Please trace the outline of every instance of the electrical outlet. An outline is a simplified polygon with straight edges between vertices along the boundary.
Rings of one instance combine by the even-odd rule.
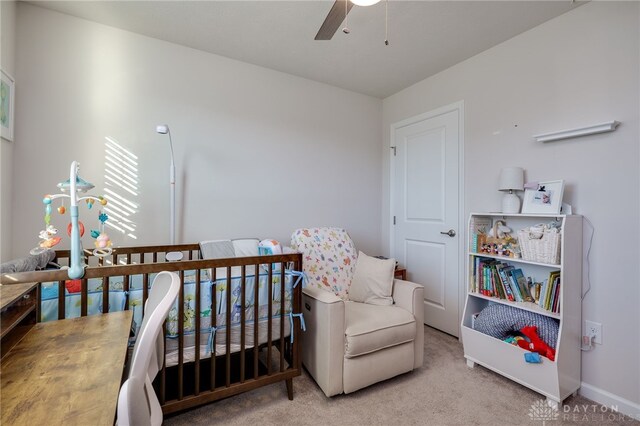
[[[585,335],[589,336],[593,336],[594,338],[593,340],[595,344],[602,344],[602,324],[586,320],[585,323]]]

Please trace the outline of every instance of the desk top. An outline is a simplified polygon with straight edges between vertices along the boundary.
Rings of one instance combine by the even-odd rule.
[[[126,358],[128,340],[132,318],[132,311],[124,311],[36,324],[18,344],[2,359],[0,376],[2,396],[1,423],[8,425],[39,424],[94,425],[113,425],[116,413],[117,400]]]
[[[0,310],[4,310],[8,305],[10,305],[17,299],[37,286],[37,282],[30,282],[32,283],[9,284],[0,285]]]

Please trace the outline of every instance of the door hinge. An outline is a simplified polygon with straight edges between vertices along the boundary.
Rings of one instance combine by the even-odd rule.
[[[396,225],[396,216],[393,216],[393,225]]]
[[[392,146],[390,147],[393,151],[393,155],[396,156],[396,146]]]

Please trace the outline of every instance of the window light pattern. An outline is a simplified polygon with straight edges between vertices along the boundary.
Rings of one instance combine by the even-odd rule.
[[[138,157],[110,137],[105,137],[105,166],[104,173],[105,185],[105,197],[110,201],[104,209],[110,218],[105,225],[133,239],[137,239],[135,233],[137,224],[133,220],[140,207],[136,201],[139,193]]]

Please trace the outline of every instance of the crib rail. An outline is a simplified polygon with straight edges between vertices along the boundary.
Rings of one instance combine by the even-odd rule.
[[[93,254],[93,250],[85,249],[83,253],[85,264],[90,266],[121,265],[152,263],[165,262],[166,253],[173,252],[182,252],[184,260],[194,260],[201,259],[199,244],[181,244],[179,245],[149,246],[127,247],[113,248],[110,255],[103,257],[98,257]],[[62,266],[69,266],[70,250],[57,250],[54,262]]]
[[[301,356],[299,346],[301,320],[294,315],[301,313],[302,285],[293,286],[291,290],[291,305],[288,313],[285,299],[287,282],[291,283],[292,277],[286,275],[289,270],[300,271],[302,266],[301,254],[295,254],[202,260],[196,243],[192,245],[119,248],[113,252],[110,267],[103,262],[86,268],[85,275],[80,282],[80,316],[88,315],[88,279],[102,279],[102,298],[101,313],[109,312],[109,277],[123,277],[123,292],[127,295],[124,309],[131,309],[130,288],[132,276],[142,276],[142,302],[139,308],[143,310],[153,274],[166,270],[175,272],[179,275],[182,285],[178,296],[177,335],[170,338],[177,340],[177,362],[168,365],[167,358],[169,352],[165,343],[165,363],[153,384],[165,414],[176,412],[279,381],[285,380],[289,399],[293,398],[292,378],[301,374]],[[25,282],[58,282],[58,319],[64,319],[68,314],[65,310],[65,287],[68,279],[65,270],[50,270],[2,275],[2,284]],[[206,273],[213,284],[225,282],[229,289],[224,292],[211,288],[210,327],[203,325],[199,311],[203,303],[202,284]],[[185,339],[185,301],[194,303],[197,310],[194,320],[192,354],[188,349]],[[267,284],[267,318],[259,324],[260,288],[263,279]],[[185,277],[186,272],[195,271],[195,292],[192,300],[187,300]],[[166,262],[163,254],[169,251],[183,251],[186,261]],[[212,337],[210,353],[201,354],[204,343],[201,335],[209,330]],[[238,342],[232,341],[232,329],[237,319],[240,337]],[[236,295],[235,306],[232,298],[232,282],[238,286],[240,296]],[[61,251],[56,253],[58,261],[68,259],[69,251]],[[218,324],[218,313],[223,305],[226,311],[222,317],[225,324]],[[232,277],[233,267],[240,267],[240,277]],[[215,331],[220,328],[226,329],[222,340]],[[232,318],[233,309],[239,310],[239,318]],[[273,296],[277,290],[281,299],[276,303]],[[253,267],[253,282],[246,271]],[[250,290],[254,290],[252,300],[246,300]],[[165,336],[169,336],[167,319],[164,329]],[[253,323],[247,319],[247,312],[252,312]],[[87,254],[88,261],[95,261],[91,255]],[[274,312],[274,305],[279,306],[278,313]],[[266,339],[263,331],[262,326],[266,326]]]

